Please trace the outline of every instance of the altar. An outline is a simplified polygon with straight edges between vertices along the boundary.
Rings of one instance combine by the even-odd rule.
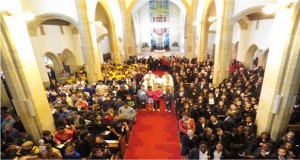
[[[155,55],[159,57],[165,56],[166,50],[164,49],[162,50],[154,50]]]
[[[174,56],[181,57],[185,55],[184,52],[178,51],[173,51],[159,50],[155,50],[151,52],[138,52],[137,57],[139,58],[144,57],[148,58],[150,56],[158,58],[164,56]]]

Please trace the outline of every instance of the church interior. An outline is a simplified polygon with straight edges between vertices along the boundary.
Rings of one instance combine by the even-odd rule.
[[[0,0],[0,18],[1,108],[1,156],[5,151],[9,125],[14,123],[21,127],[41,153],[44,147],[40,142],[45,130],[55,133],[59,130],[55,115],[55,106],[59,93],[55,93],[54,99],[49,98],[53,86],[63,90],[57,83],[67,84],[70,90],[73,82],[79,83],[83,91],[94,94],[89,96],[92,102],[99,84],[102,98],[101,83],[116,80],[123,80],[128,90],[141,71],[143,76],[149,76],[149,70],[162,77],[164,71],[173,71],[178,66],[184,70],[172,75],[174,81],[173,96],[172,116],[158,109],[154,112],[147,111],[151,101],[143,100],[136,92],[133,96],[140,107],[135,108],[136,120],[131,127],[132,119],[123,127],[131,133],[125,133],[124,139],[106,140],[110,148],[116,145],[117,151],[109,158],[142,159],[154,158],[169,159],[191,159],[195,146],[183,155],[183,136],[177,126],[184,114],[177,116],[176,106],[180,102],[176,97],[176,87],[180,82],[175,81],[177,77],[182,77],[182,72],[189,72],[199,67],[197,74],[207,73],[200,68],[205,63],[211,77],[204,80],[208,87],[212,85],[221,90],[222,86],[232,80],[238,79],[251,81],[251,77],[244,76],[261,71],[260,87],[256,102],[251,109],[256,113],[253,121],[257,126],[255,136],[259,137],[264,132],[268,132],[271,139],[277,142],[288,133],[292,133],[295,153],[290,159],[299,159],[300,131],[300,0]],[[164,145],[165,139],[159,142],[165,149],[149,147],[152,144],[145,139],[143,145],[135,139],[144,134],[146,119],[155,123],[155,118],[150,117],[155,114],[161,122],[155,125],[173,124],[174,130],[175,144]],[[78,104],[79,99],[86,101],[85,94],[78,96],[78,88],[64,97],[73,100],[73,94]],[[162,87],[164,97],[159,102],[163,111],[167,105],[164,85]],[[231,158],[254,159],[255,147],[251,155],[245,156],[237,155]],[[91,147],[91,153],[80,153],[84,159],[98,151],[96,147]],[[112,86],[111,92],[117,95],[124,85]],[[187,78],[184,85],[203,83],[202,79],[196,82]],[[68,146],[61,152],[61,156],[74,148]],[[227,92],[238,90],[239,86],[234,84]],[[245,121],[240,119],[235,122],[236,128]],[[76,108],[73,115],[80,114],[82,110]],[[238,62],[240,66],[235,70],[233,62]],[[101,116],[106,117],[104,113],[109,111],[109,104]],[[280,145],[274,152],[279,157]],[[150,148],[149,153],[141,153],[148,147]],[[87,104],[86,111],[95,106]],[[134,76],[127,76],[128,72],[135,72]],[[147,110],[140,108],[146,102]],[[115,72],[110,68],[123,68]],[[106,132],[116,132],[113,127]],[[66,122],[65,129],[72,125]],[[162,126],[158,126],[158,130],[165,130]],[[213,107],[208,97],[207,103]],[[191,109],[196,103],[189,104]],[[203,140],[201,134],[198,143]],[[91,92],[86,87],[94,88]],[[77,128],[73,127],[74,136]],[[20,143],[19,147],[27,146]],[[106,155],[106,149],[101,155]],[[212,151],[212,156],[218,156]],[[107,96],[105,91],[104,101]],[[115,97],[114,102],[120,97]],[[152,90],[158,90],[157,86]],[[247,99],[251,99],[250,94]],[[120,113],[120,109],[115,111]]]

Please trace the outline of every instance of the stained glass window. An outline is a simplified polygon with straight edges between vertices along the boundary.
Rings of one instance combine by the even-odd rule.
[[[150,0],[149,2],[150,18],[150,22],[169,22],[169,0]]]

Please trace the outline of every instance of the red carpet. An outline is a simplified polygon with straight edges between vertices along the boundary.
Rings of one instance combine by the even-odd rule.
[[[170,113],[165,111],[165,106],[162,100],[161,102],[160,112],[156,111],[149,111],[148,106],[147,107],[147,111],[138,111],[137,119],[137,123],[134,125],[131,137],[129,141],[129,145],[127,151],[125,155],[125,159],[181,159],[180,152],[180,143],[178,133],[177,124],[175,116],[174,111]]]

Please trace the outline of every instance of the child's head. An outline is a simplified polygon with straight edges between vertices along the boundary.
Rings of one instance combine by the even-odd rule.
[[[132,98],[132,96],[131,95],[127,95],[126,98],[127,100],[131,100]]]
[[[278,152],[278,156],[280,157],[284,157],[288,154],[287,153],[286,149],[282,148],[279,148],[277,154]]]
[[[43,130],[45,131],[42,131],[42,136],[47,138],[51,136],[51,131],[47,130]]]

